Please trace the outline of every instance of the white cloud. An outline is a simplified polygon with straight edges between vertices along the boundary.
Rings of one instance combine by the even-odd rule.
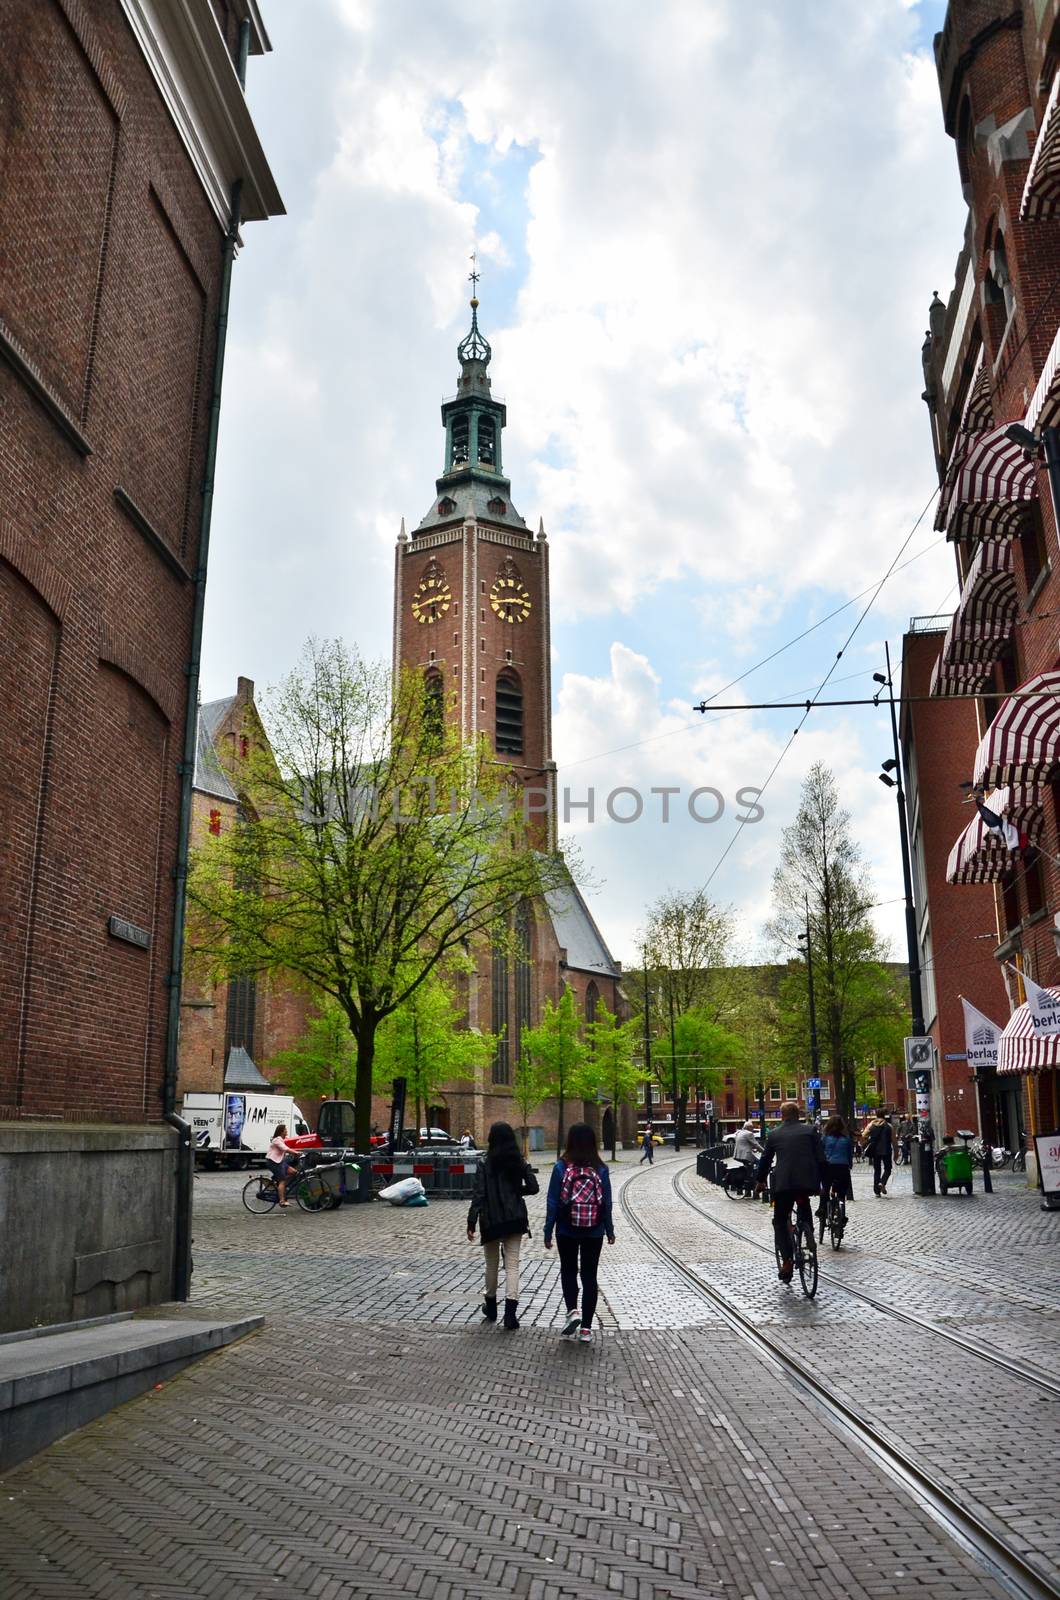
[[[372,655],[388,653],[393,540],[401,517],[418,522],[442,462],[437,401],[454,387],[467,258],[478,234],[483,325],[493,343],[495,383],[510,404],[505,456],[516,503],[533,526],[542,513],[551,538],[554,616],[560,633],[593,612],[622,621],[655,586],[676,578],[702,594],[702,637],[684,643],[698,695],[743,669],[756,632],[825,593],[854,593],[881,576],[929,494],[933,470],[918,369],[924,310],[934,286],[945,292],[963,220],[930,57],[912,52],[917,20],[907,0],[820,0],[812,7],[735,0],[554,0],[471,9],[453,0],[309,0],[269,8],[275,56],[251,63],[250,97],[291,214],[248,233],[234,288],[207,634],[207,694],[231,692],[237,672],[275,680],[309,632],[346,635]],[[663,641],[645,657],[616,644],[607,671],[561,680],[555,737],[561,760],[649,738],[640,754],[610,757],[597,774],[707,782],[715,772],[727,797],[768,771],[786,734],[743,714],[672,733],[688,716],[667,698],[692,686],[660,683]],[[894,856],[872,753],[862,761],[859,728],[842,723],[829,735],[808,726],[771,790],[767,822],[746,830],[717,882],[756,919],[763,905],[780,823],[792,815],[801,771],[821,753],[857,798],[860,829],[882,863]],[[598,829],[608,929],[629,942],[644,889],[709,873],[726,829],[689,826],[676,846],[624,860],[622,828]],[[486,224],[465,193],[472,140],[486,167],[481,193],[502,194],[512,145],[532,152],[523,238]],[[891,636],[902,613],[932,610],[952,581],[950,553],[938,548],[891,581],[877,612]],[[491,314],[489,270],[525,258],[528,268],[507,327]],[[932,540],[929,514],[908,553]]]

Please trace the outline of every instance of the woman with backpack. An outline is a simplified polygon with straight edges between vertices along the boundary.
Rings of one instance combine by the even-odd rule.
[[[505,1122],[496,1122],[490,1127],[485,1158],[479,1163],[467,1219],[467,1238],[474,1243],[476,1224],[480,1232],[485,1257],[485,1292],[482,1310],[485,1321],[496,1322],[498,1313],[497,1298],[500,1258],[503,1251],[506,1296],[503,1324],[506,1331],[518,1330],[517,1308],[519,1295],[519,1260],[522,1237],[530,1232],[525,1196],[537,1194],[540,1190],[537,1178],[522,1156],[513,1128]]]
[[[555,1164],[549,1186],[544,1234],[545,1249],[551,1249],[555,1233],[560,1258],[561,1282],[567,1316],[560,1337],[570,1337],[577,1329],[579,1342],[591,1344],[598,1294],[597,1273],[604,1237],[613,1245],[615,1241],[612,1216],[612,1195],[608,1168],[599,1155],[595,1133],[587,1123],[576,1123],[570,1127],[562,1156]],[[581,1312],[577,1311],[581,1276]]]

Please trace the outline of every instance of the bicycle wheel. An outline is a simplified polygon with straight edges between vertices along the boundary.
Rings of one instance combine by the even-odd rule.
[[[254,1214],[264,1214],[272,1210],[278,1202],[279,1197],[277,1188],[272,1179],[260,1174],[251,1178],[245,1185],[242,1191],[242,1200],[246,1209]]]
[[[319,1212],[330,1208],[333,1198],[327,1186],[318,1174],[311,1172],[297,1179],[294,1185],[294,1195],[299,1207],[308,1212]]]
[[[796,1252],[798,1269],[804,1295],[808,1298],[813,1298],[816,1294],[818,1279],[818,1265],[815,1233],[812,1225],[800,1224]]]
[[[1015,1173],[1025,1173],[1026,1169],[1026,1153],[1023,1149],[1013,1154],[1012,1163],[1012,1171]]]
[[[845,1227],[845,1216],[841,1202],[834,1198],[829,1210],[829,1229],[832,1248],[837,1251],[841,1248],[843,1234]]]

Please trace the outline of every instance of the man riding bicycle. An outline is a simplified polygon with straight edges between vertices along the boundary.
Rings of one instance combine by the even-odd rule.
[[[808,1229],[812,1239],[814,1231],[810,1197],[820,1191],[825,1164],[822,1142],[816,1129],[800,1120],[800,1108],[795,1101],[786,1101],[780,1107],[781,1125],[769,1133],[756,1170],[757,1186],[762,1188],[774,1163],[773,1192],[774,1209],[773,1224],[777,1254],[781,1263],[778,1274],[782,1282],[790,1282],[793,1275],[793,1246],[790,1223],[792,1207],[797,1204],[800,1223]]]

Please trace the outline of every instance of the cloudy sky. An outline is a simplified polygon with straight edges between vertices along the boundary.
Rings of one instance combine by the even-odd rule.
[[[932,290],[948,295],[964,220],[952,146],[943,133],[930,41],[945,15],[942,0],[652,0],[499,0],[491,6],[429,0],[266,0],[273,55],[251,60],[248,95],[289,214],[248,228],[234,283],[207,625],[204,698],[231,693],[239,673],[269,685],[293,663],[307,634],[340,635],[374,658],[389,653],[393,546],[402,516],[415,526],[431,502],[443,455],[438,402],[456,387],[455,345],[467,327],[468,255],[478,249],[482,324],[493,346],[493,390],[508,402],[505,461],[517,510],[551,537],[556,758],[575,802],[596,790],[597,821],[573,813],[598,918],[618,957],[632,961],[645,905],[664,888],[702,885],[738,907],[746,949],[759,952],[779,831],[792,817],[806,767],[820,757],[834,767],[875,878],[880,929],[901,948],[901,888],[893,798],[875,779],[891,741],[885,712],[865,708],[815,713],[780,765],[763,801],[766,816],[735,839],[738,789],[762,785],[795,727],[791,711],[695,715],[693,703],[722,689],[724,703],[812,694],[865,603],[847,604],[886,572],[935,488],[918,356]],[[953,609],[953,562],[927,514],[889,582],[834,671],[834,697],[868,694],[887,638],[896,661],[909,616]],[[607,820],[604,798],[622,784],[646,794],[644,818],[626,826]],[[712,825],[690,820],[684,796],[701,784],[720,790],[726,810]],[[652,786],[681,788],[666,826]],[[756,666],[818,622],[801,643]]]

